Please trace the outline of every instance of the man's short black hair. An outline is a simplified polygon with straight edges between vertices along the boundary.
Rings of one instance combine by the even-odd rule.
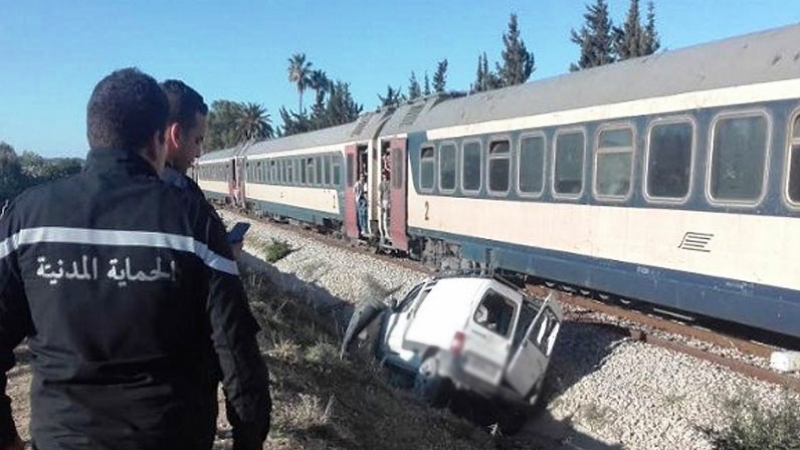
[[[180,80],[174,80],[170,79],[161,83],[162,90],[166,93],[169,103],[169,110],[168,123],[178,122],[183,130],[187,131],[193,128],[196,124],[196,114],[199,113],[204,116],[208,114],[208,106],[204,103],[204,99],[200,94]]]
[[[159,132],[159,137],[163,142],[168,113],[168,99],[154,78],[134,68],[126,68],[115,71],[101,80],[95,87],[87,106],[87,133],[90,149],[118,149],[132,151],[137,151],[145,147],[155,132]]]

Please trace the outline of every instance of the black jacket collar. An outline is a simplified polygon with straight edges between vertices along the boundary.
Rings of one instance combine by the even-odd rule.
[[[158,178],[158,174],[152,165],[146,159],[136,152],[116,149],[93,149],[88,152],[86,166],[86,171],[113,172],[123,172],[133,176],[150,176]]]

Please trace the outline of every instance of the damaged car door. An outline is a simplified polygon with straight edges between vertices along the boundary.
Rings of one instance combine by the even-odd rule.
[[[545,375],[560,326],[563,319],[563,314],[552,293],[547,298],[536,316],[528,328],[523,339],[512,358],[506,370],[505,378],[509,385],[523,398],[529,397],[532,393],[534,387]]]

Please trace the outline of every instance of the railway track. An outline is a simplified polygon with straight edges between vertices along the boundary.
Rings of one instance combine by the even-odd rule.
[[[685,354],[711,362],[752,378],[783,386],[800,393],[800,377],[784,374],[749,363],[743,360],[720,354],[702,347],[713,346],[717,348],[733,350],[741,354],[769,360],[772,352],[783,349],[702,328],[687,325],[670,320],[652,316],[641,312],[622,308],[585,297],[560,292],[559,299],[560,303],[572,306],[567,315],[568,320],[581,323],[604,325],[612,323],[619,332],[632,340],[639,341]],[[611,322],[581,313],[581,311],[590,311],[614,318],[618,321]],[[528,290],[540,294],[552,289],[539,285],[527,285]],[[683,338],[696,342],[695,346],[675,338]]]
[[[768,361],[773,351],[783,350],[780,346],[769,345],[711,329],[685,324],[677,321],[614,305],[572,292],[543,284],[525,283],[524,288],[536,295],[545,295],[556,290],[560,303],[568,305],[566,319],[574,322],[598,325],[611,325],[622,335],[630,339],[682,353],[716,364],[751,378],[779,385],[800,393],[800,376],[785,374],[748,362],[743,358],[731,357],[731,352]],[[333,235],[322,233],[307,225],[278,222],[238,209],[223,207],[227,211],[300,234],[305,237],[336,247],[369,255],[373,258],[428,275],[436,273],[434,269],[418,262],[385,254],[370,246]],[[720,348],[729,352],[719,352]]]

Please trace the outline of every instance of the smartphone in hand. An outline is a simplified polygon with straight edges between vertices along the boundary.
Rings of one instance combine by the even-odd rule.
[[[227,236],[229,243],[233,244],[237,243],[242,242],[246,233],[250,227],[250,223],[246,222],[237,222],[233,227],[228,233]]]

